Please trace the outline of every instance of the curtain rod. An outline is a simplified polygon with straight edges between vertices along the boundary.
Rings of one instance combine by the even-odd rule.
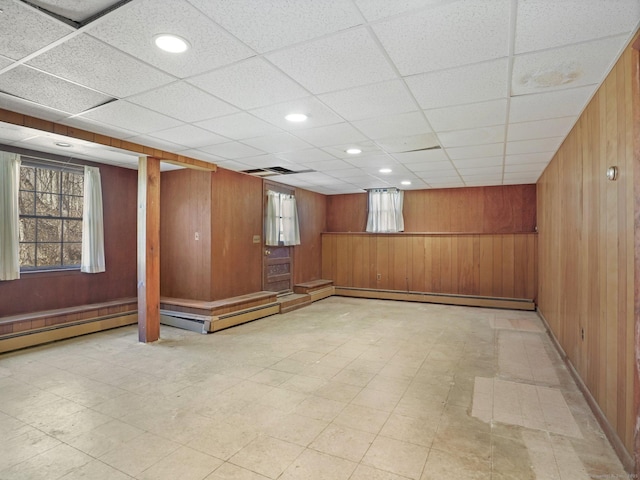
[[[17,154],[23,157],[50,163],[62,165],[70,169],[83,169],[85,164],[70,163],[74,160],[80,160],[70,156],[68,157],[51,153],[49,157],[39,155],[46,155],[46,153],[9,145],[4,144],[0,144],[0,150]],[[54,157],[60,158],[58,160]]]
[[[66,162],[58,160],[50,159],[45,157],[41,157],[25,154],[27,155],[18,154],[23,158],[29,163],[29,159],[34,160],[36,164],[56,164],[61,166],[58,168],[65,168],[71,170],[84,171],[84,165],[72,163],[71,162],[72,159]]]

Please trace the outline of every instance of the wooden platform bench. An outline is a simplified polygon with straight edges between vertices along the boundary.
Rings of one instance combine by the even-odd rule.
[[[137,298],[131,297],[104,302],[89,304],[4,317],[0,318],[0,353],[19,349],[68,338],[118,327],[137,323]]]
[[[209,301],[175,298],[161,297],[160,302],[161,323],[202,333],[208,333],[217,331],[274,314],[279,313],[279,306],[275,292],[262,291],[219,300]]]
[[[299,283],[294,286],[294,293],[299,294],[309,294],[312,302],[331,296],[336,292],[332,280],[319,279],[307,282]]]

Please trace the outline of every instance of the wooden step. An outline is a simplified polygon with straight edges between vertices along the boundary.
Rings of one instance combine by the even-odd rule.
[[[278,303],[280,306],[280,313],[286,313],[303,307],[308,305],[312,303],[311,295],[307,294],[300,294],[294,293],[278,297]]]

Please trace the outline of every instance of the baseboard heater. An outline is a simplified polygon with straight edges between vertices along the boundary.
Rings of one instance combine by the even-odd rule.
[[[335,286],[335,295],[361,298],[395,300],[452,305],[509,309],[534,311],[535,309],[535,302],[531,299],[473,296],[466,295],[403,291],[391,290],[384,290]]]
[[[275,314],[279,313],[280,307],[278,303],[269,303],[216,316],[202,315],[163,309],[160,310],[160,323],[166,325],[188,330],[203,334],[215,332],[227,328]]]

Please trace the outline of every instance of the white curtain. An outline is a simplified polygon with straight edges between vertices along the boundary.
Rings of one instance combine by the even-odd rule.
[[[285,194],[281,194],[282,223],[283,227],[282,232],[282,238],[284,245],[299,245],[300,241],[299,226],[295,196]]]
[[[282,242],[285,246],[300,245],[299,225],[295,197],[296,196],[272,191],[267,191],[267,209],[265,231],[265,244],[271,246],[277,246]]]
[[[404,223],[402,211],[403,207],[403,191],[395,189],[374,189],[369,191],[368,212],[366,232],[385,233],[400,232],[404,230]]]
[[[99,273],[105,271],[104,238],[102,193],[101,188],[101,178],[99,169],[95,167],[84,166],[84,195],[83,218],[82,241],[81,271],[85,273]]]
[[[19,155],[6,152],[0,152],[0,281],[20,279],[19,240],[19,205],[20,159]]]

